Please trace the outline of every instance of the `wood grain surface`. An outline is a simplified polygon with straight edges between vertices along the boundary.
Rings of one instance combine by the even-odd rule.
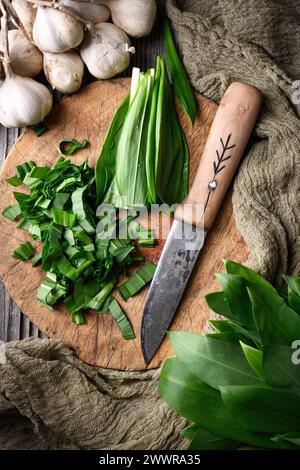
[[[0,224],[0,242],[2,249],[0,269],[0,277],[21,310],[37,327],[49,337],[62,339],[73,348],[81,359],[88,363],[109,368],[139,370],[145,368],[140,346],[140,328],[142,311],[147,289],[126,302],[121,302],[133,325],[137,338],[133,341],[126,341],[121,338],[119,331],[110,316],[100,316],[93,312],[87,314],[87,326],[77,326],[72,323],[69,315],[61,306],[57,311],[51,312],[41,306],[36,298],[36,291],[42,280],[43,276],[39,268],[32,268],[31,263],[18,262],[11,257],[12,251],[21,243],[29,239],[25,232],[16,229],[14,223],[2,217]],[[58,156],[57,143],[65,137],[73,137],[79,139],[87,138],[91,143],[90,147],[77,153],[72,159],[76,163],[81,163],[88,155],[90,164],[94,165],[115,109],[129,89],[130,83],[129,79],[115,79],[110,81],[96,82],[84,88],[74,96],[66,98],[55,106],[48,120],[49,131],[37,139],[32,130],[28,130],[16,143],[5,162],[2,170],[0,188],[0,210],[14,202],[13,191],[3,180],[14,174],[14,166],[31,158],[39,165],[52,165]],[[247,258],[247,249],[241,235],[237,232],[232,214],[231,198],[230,191],[225,199],[218,218],[206,240],[206,244],[171,329],[179,330],[201,331],[209,315],[209,311],[203,299],[204,294],[215,289],[214,273],[222,269],[221,262],[222,258],[232,258],[241,262]],[[202,152],[217,106],[203,97],[197,96],[200,112],[195,126],[192,130],[185,118],[181,117],[188,139],[191,155],[191,183],[196,172]],[[157,367],[166,357],[172,353],[169,341],[165,339],[159,351],[148,367]],[[147,251],[147,258],[157,262],[163,245],[163,240],[155,249]]]

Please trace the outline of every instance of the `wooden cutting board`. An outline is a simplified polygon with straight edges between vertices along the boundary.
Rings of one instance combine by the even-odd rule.
[[[2,250],[0,269],[0,277],[22,312],[42,331],[49,337],[61,339],[68,345],[73,348],[81,359],[89,364],[118,369],[140,370],[146,368],[140,346],[140,329],[142,312],[147,289],[143,290],[140,294],[124,303],[117,295],[133,326],[136,334],[136,340],[126,341],[122,339],[118,329],[109,315],[101,316],[93,312],[87,313],[87,325],[77,326],[72,323],[69,314],[61,307],[52,312],[42,307],[37,300],[36,293],[44,275],[40,271],[39,267],[33,268],[30,261],[25,263],[15,260],[10,255],[19,244],[29,240],[28,234],[15,228],[15,223],[1,216],[0,223],[0,243]],[[86,138],[90,143],[90,147],[79,152],[71,158],[77,165],[89,156],[90,165],[94,165],[115,110],[130,88],[130,79],[115,79],[110,81],[96,82],[82,89],[79,93],[63,100],[55,106],[47,120],[49,131],[39,138],[29,129],[19,139],[9,154],[2,169],[0,185],[0,212],[8,205],[14,203],[13,190],[4,180],[14,174],[16,165],[31,159],[38,165],[52,165],[58,156],[57,146],[59,141],[66,137],[73,137],[79,140]],[[207,238],[206,243],[171,329],[201,332],[210,314],[203,297],[207,293],[218,289],[214,279],[214,273],[222,270],[222,259],[229,258],[241,263],[247,259],[248,251],[244,241],[236,228],[232,213],[231,191],[229,191],[213,228]],[[198,94],[197,99],[200,109],[196,124],[192,130],[185,117],[181,118],[188,139],[191,156],[191,183],[195,174],[211,124],[218,106]],[[172,349],[168,339],[165,339],[160,349],[148,367],[153,368],[159,366],[166,357],[172,354]],[[154,262],[158,261],[164,243],[161,239],[155,249],[145,250],[146,257]]]

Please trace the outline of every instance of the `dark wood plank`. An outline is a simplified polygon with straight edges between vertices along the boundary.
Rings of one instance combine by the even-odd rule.
[[[10,297],[3,284],[1,282],[0,287],[0,340],[7,342],[8,341],[16,340],[21,338],[21,331],[20,327],[22,314],[18,308]],[[0,165],[2,165],[7,154],[19,136],[21,131],[17,129],[7,129],[2,126],[0,128]]]

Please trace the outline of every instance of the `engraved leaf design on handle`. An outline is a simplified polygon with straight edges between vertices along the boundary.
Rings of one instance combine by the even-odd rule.
[[[217,158],[213,163],[213,167],[214,171],[212,180],[208,184],[208,194],[204,208],[204,213],[206,209],[212,192],[217,189],[217,185],[216,176],[226,168],[225,162],[233,156],[227,154],[228,151],[237,146],[234,144],[230,145],[230,141],[233,134],[229,134],[227,138],[226,143],[224,143],[224,139],[220,138],[222,149],[221,154],[217,148],[216,152]]]

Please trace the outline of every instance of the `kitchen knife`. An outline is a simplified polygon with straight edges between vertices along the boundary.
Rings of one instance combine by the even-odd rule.
[[[175,314],[205,239],[205,235],[212,225],[216,217],[224,196],[231,181],[244,151],[256,121],[260,109],[262,98],[261,92],[256,88],[246,84],[237,82],[230,85],[222,99],[213,122],[194,182],[188,196],[175,212],[175,218],[160,259],[146,299],[142,320],[141,341],[145,363],[149,363],[158,349]]]

